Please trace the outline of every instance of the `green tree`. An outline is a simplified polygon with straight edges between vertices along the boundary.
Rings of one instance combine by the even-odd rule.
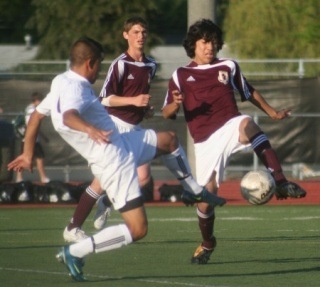
[[[224,22],[225,40],[228,44],[230,49],[241,58],[306,58],[319,57],[319,53],[320,39],[319,35],[320,27],[320,0],[278,0],[272,1],[250,0],[238,0],[236,1],[230,1],[228,11]]]
[[[31,0],[0,0],[0,43],[24,43],[24,36],[28,33],[35,32],[30,30],[25,29],[25,24],[32,13]]]
[[[35,12],[28,23],[28,27],[37,30],[39,37],[39,43],[40,49],[38,57],[48,59],[63,59],[68,57],[70,45],[73,41],[82,36],[88,36],[98,40],[102,43],[105,48],[107,55],[111,57],[122,52],[126,45],[121,33],[124,21],[129,17],[134,15],[138,15],[150,22],[158,15],[158,10],[157,1],[153,1],[137,0],[133,1],[119,0],[115,1],[105,0],[57,0],[53,1],[47,0],[33,0],[32,5],[34,6]],[[152,29],[149,35],[148,45],[152,46],[156,43],[160,43],[162,41]]]

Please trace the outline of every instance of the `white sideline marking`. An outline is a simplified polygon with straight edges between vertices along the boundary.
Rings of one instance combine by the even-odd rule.
[[[320,219],[320,216],[301,216],[303,217],[298,217],[284,218],[284,220],[309,220],[316,219]]]
[[[190,283],[178,282],[163,280],[141,279],[132,279],[135,281],[150,283],[166,285],[172,286],[177,285],[182,286],[203,287],[227,287],[226,285],[222,286],[223,285],[208,285],[196,284]],[[8,268],[0,267],[0,271],[11,271],[16,272],[33,273],[46,274],[57,275],[61,275],[66,276],[66,272],[42,271],[44,270],[23,269],[19,268]],[[126,277],[118,276],[96,275],[90,274],[86,274],[87,277],[90,277],[104,279],[115,279],[122,280],[120,279],[126,280],[127,278]]]
[[[195,215],[194,217],[186,218],[188,217],[180,218],[148,218],[148,221],[151,222],[197,222],[198,220],[198,219]],[[219,217],[216,219],[221,220],[235,220],[239,221],[243,220],[246,221],[261,220],[265,220],[264,218],[252,217]],[[122,219],[108,219],[108,222],[117,222],[122,221]]]

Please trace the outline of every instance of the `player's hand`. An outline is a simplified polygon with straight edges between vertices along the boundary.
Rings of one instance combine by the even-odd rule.
[[[144,117],[145,119],[149,119],[153,117],[155,112],[154,111],[154,107],[152,106],[148,106],[145,113]]]
[[[21,154],[21,155],[7,165],[7,169],[10,171],[11,170],[18,172],[17,171],[29,170],[27,171],[33,172],[32,158],[30,158],[26,156],[23,154]]]
[[[149,104],[149,100],[150,102],[151,96],[148,94],[141,94],[135,97],[135,106],[140,107],[147,107]]]
[[[97,129],[93,127],[88,132],[90,138],[95,142],[99,144],[106,144],[111,143],[110,135],[111,135],[113,131],[112,130],[108,131]]]
[[[275,115],[271,117],[274,119],[279,120],[280,120],[290,116],[291,114],[291,110],[289,109],[281,109],[280,111],[276,111]]]
[[[173,102],[177,105],[179,105],[180,107],[180,105],[183,101],[184,100],[184,96],[180,91],[176,90],[172,91]]]

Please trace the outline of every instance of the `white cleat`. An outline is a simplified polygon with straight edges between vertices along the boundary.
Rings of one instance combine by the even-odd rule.
[[[112,211],[111,207],[104,204],[103,200],[104,196],[103,196],[99,198],[97,204],[97,209],[96,213],[94,217],[94,226],[97,230],[101,230],[105,225],[108,217],[111,215],[111,211]]]
[[[67,227],[66,227],[63,233],[64,240],[67,242],[74,243],[80,242],[81,241],[89,237],[84,233],[84,231],[79,228],[74,228],[69,231]]]

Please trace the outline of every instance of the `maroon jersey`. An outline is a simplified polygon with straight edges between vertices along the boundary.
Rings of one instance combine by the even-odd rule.
[[[126,97],[133,97],[141,94],[145,94],[149,93],[150,85],[150,80],[154,77],[156,70],[156,61],[150,57],[144,57],[142,62],[137,62],[127,53],[123,53],[116,59],[112,63],[110,67],[100,94],[100,97],[107,97],[114,94],[114,95]],[[131,105],[130,106],[114,107],[106,107],[109,113],[110,114],[115,116],[128,123],[135,125],[139,124],[143,120],[145,112],[145,107],[138,107]]]
[[[191,135],[196,143],[204,141],[213,133],[222,126],[229,120],[234,117],[240,115],[236,102],[234,90],[239,92],[242,101],[250,99],[254,90],[248,83],[241,73],[239,66],[235,61],[228,59],[215,59],[211,64],[203,65],[198,65],[193,61],[188,66],[177,68],[169,82],[169,86],[165,100],[164,105],[170,104],[173,100],[172,95],[172,90],[179,90],[185,97],[183,104],[184,115]]]

